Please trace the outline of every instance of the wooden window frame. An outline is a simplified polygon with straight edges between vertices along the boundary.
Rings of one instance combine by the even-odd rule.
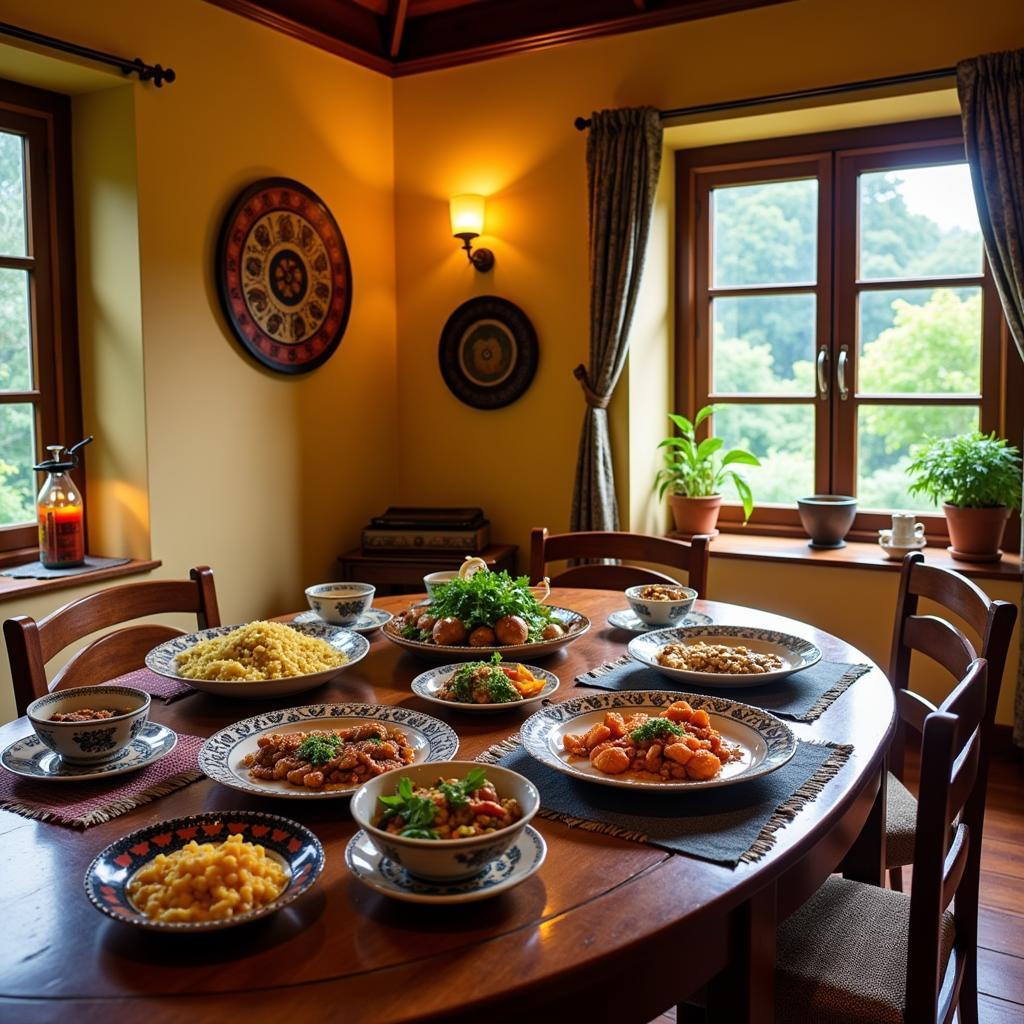
[[[0,392],[0,403],[35,405],[35,457],[42,459],[45,444],[72,443],[82,437],[82,415],[76,313],[70,99],[66,96],[0,79],[0,130],[22,135],[26,139],[27,233],[27,257],[0,256],[0,268],[29,270],[29,285],[33,370],[32,387],[25,392]],[[38,526],[34,523],[0,527],[0,561],[29,560],[38,546]],[[84,472],[74,473],[79,489],[84,494]]]
[[[915,153],[923,165],[963,158],[962,130],[957,117],[929,120],[679,151],[676,158],[677,215],[676,408],[690,415],[705,404],[815,404],[815,492],[850,493],[855,481],[852,422],[863,399],[856,394],[856,298],[858,287],[850,268],[856,265],[857,227],[856,202],[838,203],[861,171],[914,166]],[[760,288],[710,289],[710,190],[715,186],[811,177],[818,177],[818,215],[816,349],[825,346],[828,353],[829,396],[824,400],[816,389],[813,396],[716,396],[712,388],[709,311],[711,298],[719,294],[755,294],[812,290],[805,286]],[[1024,367],[1011,356],[1010,339],[986,259],[980,280],[962,275],[923,280],[924,286],[982,286],[983,299],[981,396],[975,400],[937,396],[930,404],[978,404],[981,430],[995,430],[1018,444],[1024,432],[1024,407],[1007,399],[1024,387]],[[756,506],[746,530],[764,535],[803,536],[796,506]],[[875,540],[878,529],[891,525],[887,513],[859,511],[849,537],[860,540]],[[847,381],[853,401],[835,400],[837,356],[842,343],[850,347]],[[949,540],[945,517],[940,513],[918,515],[933,542]],[[743,529],[740,505],[723,502],[718,528],[729,533]],[[1019,513],[1013,514],[1003,547],[1018,551],[1020,532]],[[887,283],[871,281],[867,288],[908,288],[919,282],[894,278]],[[905,404],[928,405],[920,396],[907,395]]]

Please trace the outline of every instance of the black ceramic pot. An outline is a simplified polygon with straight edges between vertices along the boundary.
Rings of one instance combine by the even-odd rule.
[[[798,499],[798,510],[803,527],[810,538],[809,547],[817,549],[831,549],[845,547],[845,537],[852,525],[855,517],[857,504],[856,497],[824,494]]]

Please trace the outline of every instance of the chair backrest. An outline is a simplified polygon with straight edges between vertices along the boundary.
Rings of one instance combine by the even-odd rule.
[[[530,576],[532,582],[537,583],[545,576],[547,563],[568,560],[611,559],[650,563],[681,570],[687,574],[687,585],[696,590],[701,598],[707,598],[708,546],[710,538],[702,535],[695,536],[688,542],[662,537],[615,531],[597,531],[549,534],[546,528],[534,528],[531,534]],[[652,569],[630,565],[586,564],[572,566],[551,579],[552,585],[581,587],[591,589],[623,589],[629,586],[651,583],[680,583],[678,579]]]
[[[988,666],[983,658],[971,662],[959,684],[941,706],[923,720],[921,775],[916,826],[915,855],[912,880],[907,967],[907,1001],[905,1021],[951,1021],[964,974],[976,953],[978,898],[984,795],[977,784],[982,758]],[[942,916],[952,902],[955,927],[953,947],[944,975],[940,977]],[[965,1019],[977,1019],[976,1011]]]
[[[64,648],[89,634],[136,618],[174,612],[195,613],[199,629],[221,625],[212,570],[204,565],[191,569],[189,581],[147,581],[118,585],[86,596],[59,608],[38,622],[24,615],[5,620],[3,629],[10,662],[18,715],[23,715],[31,701],[55,689],[103,682],[142,666],[147,652],[163,641],[182,634],[181,630],[156,624],[138,624],[103,635],[75,654],[48,685],[44,666]]]

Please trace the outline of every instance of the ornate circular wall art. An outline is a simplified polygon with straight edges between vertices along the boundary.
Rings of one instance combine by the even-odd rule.
[[[271,370],[291,374],[305,373],[323,364],[337,348],[348,323],[352,294],[351,268],[345,242],[338,224],[322,200],[306,186],[287,178],[267,178],[250,185],[236,199],[223,223],[218,247],[216,273],[222,307],[237,338],[251,355]]]
[[[538,342],[533,326],[521,309],[510,301],[494,296],[480,296],[463,303],[451,314],[442,331],[439,348],[439,362],[442,375],[451,392],[463,402],[478,409],[496,409],[512,403],[527,390],[535,374],[539,358]]]

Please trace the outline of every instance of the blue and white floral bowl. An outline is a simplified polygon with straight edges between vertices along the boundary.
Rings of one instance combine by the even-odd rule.
[[[372,844],[383,856],[400,865],[411,875],[437,882],[454,882],[478,875],[499,858],[516,842],[540,807],[539,793],[533,784],[520,774],[496,765],[483,765],[469,761],[440,761],[413,765],[405,769],[397,769],[374,778],[359,788],[352,797],[351,810],[354,819],[367,834]],[[401,777],[408,777],[416,785],[428,786],[443,778],[464,778],[472,769],[485,767],[488,780],[493,784],[500,798],[516,798],[523,812],[523,817],[513,824],[495,832],[467,839],[438,840],[406,838],[380,829],[373,823],[380,815],[379,797],[393,794]]]
[[[674,589],[684,592],[685,597],[677,600],[650,600],[642,598],[641,593],[648,585],[638,585],[625,589],[625,595],[635,615],[647,626],[664,626],[681,625],[690,611],[698,595],[696,590],[682,586],[672,585]]]
[[[305,592],[310,608],[323,620],[334,625],[349,626],[361,618],[370,607],[375,593],[375,587],[369,584],[356,582],[349,583],[338,582],[318,584],[308,587]]]
[[[141,731],[147,722],[151,699],[150,695],[136,688],[117,685],[95,685],[57,691],[36,699],[28,707],[26,713],[39,739],[69,764],[81,765],[98,764],[114,759]],[[75,722],[56,722],[51,719],[54,714],[71,712],[87,708],[124,711],[109,718]]]

